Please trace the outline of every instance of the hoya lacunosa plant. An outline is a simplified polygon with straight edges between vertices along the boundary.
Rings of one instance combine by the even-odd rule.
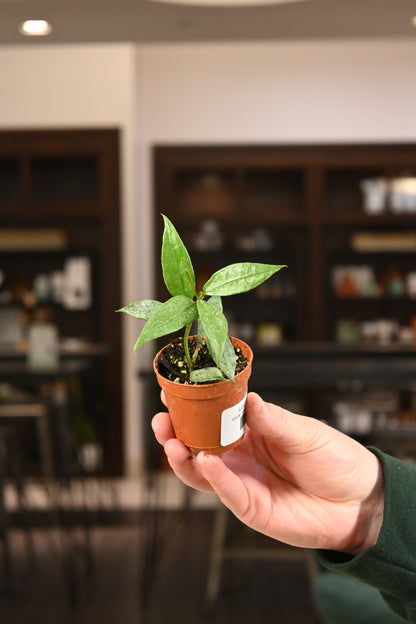
[[[194,269],[188,252],[172,222],[163,214],[164,228],[161,255],[161,261],[164,281],[171,297],[163,303],[152,300],[141,300],[125,306],[120,311],[146,322],[135,344],[134,351],[147,342],[172,333],[184,328],[184,355],[190,374],[190,382],[201,383],[228,378],[234,381],[236,361],[235,352],[228,334],[228,323],[222,309],[222,297],[242,293],[257,287],[278,271],[285,266],[246,262],[231,264],[215,272],[203,286],[201,290],[197,290]],[[189,349],[188,340],[192,324],[198,320],[198,341],[205,340],[210,354],[216,366],[196,370],[195,364],[199,349],[198,344],[192,354]]]

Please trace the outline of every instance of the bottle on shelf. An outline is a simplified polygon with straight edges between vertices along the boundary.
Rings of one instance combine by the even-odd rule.
[[[53,323],[50,309],[45,306],[41,306],[35,311],[33,320],[28,329],[28,364],[30,368],[38,370],[48,370],[57,368],[59,361],[59,336],[57,326]]]

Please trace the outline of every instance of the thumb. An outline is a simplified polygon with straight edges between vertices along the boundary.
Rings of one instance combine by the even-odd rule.
[[[249,496],[246,488],[240,477],[229,468],[225,464],[220,456],[202,452],[197,455],[196,460],[201,470],[204,477],[210,484],[212,488],[221,500],[238,518],[242,517],[249,504]]]
[[[250,429],[265,438],[269,441],[278,444],[280,448],[294,452],[298,448],[304,450],[315,439],[324,435],[325,426],[316,419],[296,414],[276,405],[266,402],[257,394],[252,392],[248,394],[246,401],[246,422]]]

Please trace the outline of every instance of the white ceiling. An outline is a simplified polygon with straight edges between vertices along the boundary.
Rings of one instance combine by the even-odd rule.
[[[416,37],[416,28],[412,26],[411,20],[416,14],[416,0],[308,0],[291,4],[281,4],[256,8],[215,8],[183,6],[145,0],[0,0],[0,44],[23,44],[85,42],[147,42],[251,40],[281,40],[299,38]],[[18,34],[17,23],[28,18],[47,19],[53,24],[53,33],[45,38],[28,38]]]

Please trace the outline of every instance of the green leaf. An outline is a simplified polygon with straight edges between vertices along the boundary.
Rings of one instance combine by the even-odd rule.
[[[223,313],[215,305],[203,300],[197,300],[198,314],[204,329],[208,344],[210,353],[218,367],[221,360],[228,331],[228,323]]]
[[[181,295],[178,295],[170,299],[156,308],[144,327],[137,340],[134,349],[135,353],[139,347],[150,340],[172,333],[191,323],[198,318],[198,312],[196,304],[193,300]]]
[[[223,311],[223,307],[221,297],[219,296],[212,296],[206,301],[217,308],[222,312]]]
[[[161,255],[161,261],[164,281],[168,290],[172,296],[182,295],[192,299],[195,294],[195,278],[194,271],[190,257],[179,235],[170,220],[164,215],[162,215],[164,220],[164,230]]]
[[[224,380],[224,376],[219,368],[213,367],[208,367],[206,368],[193,370],[190,374],[190,381],[197,383],[204,383],[217,380]]]
[[[223,355],[222,355],[219,367],[223,372],[226,377],[230,379],[234,382],[236,363],[236,356],[234,348],[231,341],[229,337],[227,336],[224,347]]]
[[[221,297],[217,296],[212,296],[214,297],[210,297],[207,301],[208,302],[216,307],[222,312],[223,309]],[[204,331],[203,325],[199,319],[198,324],[198,328],[197,330],[199,338],[201,336],[206,336],[205,329]]]
[[[153,313],[162,303],[157,301],[151,300],[140,300],[127,305],[116,311],[118,312],[122,312],[127,314],[137,319],[148,320]]]
[[[248,291],[256,287],[265,281],[275,273],[287,265],[272,265],[260,263],[254,263],[246,262],[232,264],[214,273],[204,286],[202,290],[207,295],[216,295],[223,296],[232,295]]]

